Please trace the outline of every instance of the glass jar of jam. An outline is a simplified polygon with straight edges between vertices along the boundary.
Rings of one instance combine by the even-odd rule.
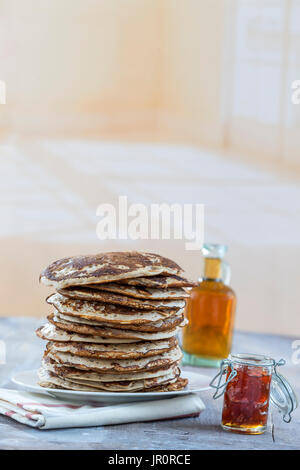
[[[269,401],[271,400],[284,414],[283,419],[288,423],[291,419],[291,413],[297,406],[297,399],[290,385],[284,377],[277,372],[276,367],[282,365],[286,362],[283,359],[276,363],[274,359],[265,356],[249,354],[232,354],[226,360],[222,361],[220,373],[212,380],[211,386],[216,389],[214,398],[217,398],[224,393],[224,398],[221,424],[224,430],[250,434],[261,434],[266,430],[268,417]],[[225,383],[221,384],[222,375],[226,375]],[[213,385],[218,377],[218,385]]]

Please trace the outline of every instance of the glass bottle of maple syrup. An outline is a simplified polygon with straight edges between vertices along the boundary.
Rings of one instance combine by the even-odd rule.
[[[228,357],[231,350],[232,337],[236,304],[236,296],[234,292],[228,285],[230,273],[228,265],[222,260],[227,250],[226,245],[212,244],[204,244],[202,251],[205,259],[204,276],[200,281],[198,286],[192,289],[186,307],[186,316],[188,320],[187,326],[183,328],[182,345],[184,353],[184,358],[183,362],[187,364],[211,367],[219,367],[221,360]]]

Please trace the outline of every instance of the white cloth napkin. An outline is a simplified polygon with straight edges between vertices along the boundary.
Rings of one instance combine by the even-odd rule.
[[[44,394],[39,394],[7,389],[0,389],[0,414],[10,417],[17,421],[30,426],[41,429],[46,429],[76,427],[84,427],[159,420],[194,416],[198,416],[205,406],[199,396],[195,394],[191,394],[158,400],[125,403],[121,404],[108,405],[103,403],[94,402],[89,404],[76,401],[63,400]]]

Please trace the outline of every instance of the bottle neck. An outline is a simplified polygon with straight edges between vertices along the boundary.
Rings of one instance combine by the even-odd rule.
[[[209,280],[222,281],[221,274],[221,259],[215,258],[205,258],[204,275],[204,280]]]

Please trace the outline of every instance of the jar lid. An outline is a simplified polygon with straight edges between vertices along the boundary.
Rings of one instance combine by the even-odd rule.
[[[291,413],[296,409],[298,405],[298,401],[296,396],[290,384],[286,378],[276,371],[276,366],[275,368],[275,372],[272,376],[270,396],[270,399],[274,405],[276,405],[283,414],[283,420],[288,423],[291,421]]]
[[[274,366],[275,362],[274,359],[273,359],[268,356],[257,354],[242,353],[239,353],[235,354],[229,354],[228,359],[230,362],[238,364],[259,367],[269,367]]]

